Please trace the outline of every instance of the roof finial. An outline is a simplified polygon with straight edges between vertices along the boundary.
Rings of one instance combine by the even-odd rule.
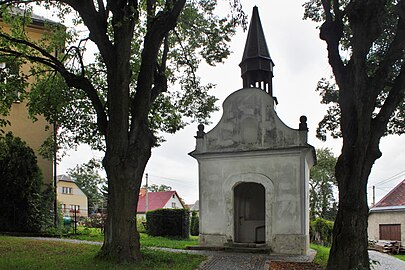
[[[272,81],[274,64],[270,56],[266,42],[257,7],[255,5],[253,12],[249,28],[247,39],[241,63],[239,65],[241,68],[241,76],[243,80],[243,87],[256,87],[268,92],[272,97]]]

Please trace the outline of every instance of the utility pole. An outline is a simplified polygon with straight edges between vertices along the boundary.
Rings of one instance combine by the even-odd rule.
[[[145,214],[148,210],[148,173],[146,173],[146,183],[145,187],[146,185],[145,196],[145,201],[146,199],[145,208]]]
[[[54,223],[55,227],[58,227],[58,212],[57,193],[57,126],[56,117],[55,118],[53,125],[53,132],[54,148],[53,155],[54,153],[53,160],[53,179],[54,197]],[[56,112],[55,115],[56,116]]]
[[[57,105],[53,104],[54,113],[53,126],[53,138],[54,142],[53,161],[53,173],[54,203],[54,224],[56,229],[58,226],[59,221],[58,216],[58,212],[57,191],[57,149],[58,151],[57,142],[57,126],[58,122],[57,121],[58,117],[57,109]],[[57,58],[58,54],[58,49],[56,49],[55,52],[55,58]],[[48,98],[50,98],[49,95]]]
[[[375,205],[375,187],[373,184],[373,200],[372,207],[376,206]]]

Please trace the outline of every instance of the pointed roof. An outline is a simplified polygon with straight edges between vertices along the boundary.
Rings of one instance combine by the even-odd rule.
[[[253,10],[252,18],[250,24],[247,38],[243,55],[241,63],[248,59],[253,58],[266,58],[271,60],[270,54],[266,42],[264,33],[258,11],[258,7],[256,5]]]
[[[255,6],[253,10],[252,18],[250,24],[247,38],[241,63],[239,65],[241,69],[241,76],[243,80],[243,87],[246,88],[252,87],[261,89],[273,96],[272,86],[273,70],[274,64],[270,56],[267,46],[257,7]]]
[[[162,192],[148,192],[148,211],[150,211],[163,208],[167,203],[172,196],[175,195],[179,200],[183,207],[184,209],[184,206],[179,197],[176,191],[166,191]],[[139,213],[145,213],[146,211],[146,197],[144,194],[140,195],[139,196],[137,211]]]
[[[405,180],[402,181],[384,197],[376,204],[374,208],[381,207],[382,207],[405,206]]]

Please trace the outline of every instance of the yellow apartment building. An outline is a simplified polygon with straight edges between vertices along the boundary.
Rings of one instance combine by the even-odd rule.
[[[44,184],[49,184],[53,182],[53,161],[42,158],[38,151],[46,139],[50,136],[52,136],[53,130],[53,126],[48,123],[42,116],[37,116],[38,120],[34,123],[29,117],[27,105],[27,100],[16,100],[12,106],[9,116],[6,118],[11,124],[2,129],[6,132],[12,131],[14,135],[19,137],[29,145],[34,151],[37,157],[39,168],[41,169],[44,179]],[[27,36],[33,40],[40,40],[47,30],[45,24],[46,22],[53,23],[40,16],[34,15],[32,17],[32,23],[26,28]],[[10,32],[10,26],[8,25],[0,18],[0,29],[5,32]],[[24,75],[29,74],[30,64],[26,64],[21,67],[20,73],[21,71]],[[0,68],[4,68],[6,67],[5,63],[0,63]],[[28,81],[29,85],[33,83],[32,76]]]
[[[76,213],[77,217],[88,217],[88,201],[87,197],[84,193],[70,177],[66,175],[57,175],[57,198],[58,202],[61,206],[63,216],[68,216],[73,217]]]

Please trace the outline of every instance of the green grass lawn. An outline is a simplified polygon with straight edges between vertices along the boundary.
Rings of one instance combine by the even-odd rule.
[[[319,245],[312,244],[311,243],[310,248],[316,250],[317,252],[313,262],[324,267],[327,265],[330,249],[330,247],[327,247]]]
[[[146,247],[162,247],[178,249],[185,249],[186,246],[191,246],[198,245],[198,237],[196,236],[192,236],[188,239],[166,238],[168,237],[155,237],[147,235],[147,234],[142,233],[141,232],[140,237],[141,246]]]
[[[154,269],[176,269],[181,270],[194,269],[206,258],[203,256],[178,253],[171,253],[145,249],[141,249],[145,260],[141,263],[122,265],[117,265],[113,263],[97,260],[95,257],[101,246],[82,244],[77,244],[61,242],[43,241],[12,237],[0,236],[0,269],[84,269],[141,269],[145,270]]]
[[[395,255],[393,256],[401,260],[405,261],[405,255],[401,254],[399,255]]]
[[[192,246],[198,244],[198,236],[192,236],[188,239],[183,239],[163,237],[155,237],[149,236],[145,233],[141,233],[140,235],[141,247],[161,247],[179,249],[183,249],[187,246]],[[68,236],[71,238],[82,240],[102,242],[104,238],[99,229],[87,228],[79,227],[77,233],[79,234]]]

